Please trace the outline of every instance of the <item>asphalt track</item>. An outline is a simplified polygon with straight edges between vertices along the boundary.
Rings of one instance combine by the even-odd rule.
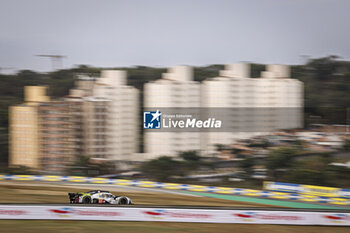
[[[297,201],[285,201],[266,198],[258,198],[241,196],[237,195],[225,194],[219,194],[200,192],[196,192],[177,190],[166,190],[154,188],[150,188],[130,186],[115,185],[115,184],[111,185],[105,184],[75,184],[74,186],[89,188],[92,186],[95,188],[98,187],[102,189],[110,189],[110,191],[115,190],[119,191],[122,190],[145,191],[166,193],[179,195],[183,195],[197,197],[207,197],[220,199],[229,200],[248,203],[252,203],[266,205],[282,207],[294,208],[299,209],[325,209],[346,210],[350,210],[350,207],[346,207],[338,206],[327,204],[316,204],[308,203]],[[60,183],[63,185],[68,185],[72,186],[72,183]]]
[[[95,177],[67,176],[45,175],[20,175],[0,174],[0,180],[12,181],[41,182],[64,182],[86,184],[93,184],[97,186],[99,184],[109,184],[127,186],[134,186],[145,188],[182,191],[209,193],[233,195],[253,197],[289,201],[294,201],[310,203],[316,203],[322,205],[324,204],[350,207],[350,199],[340,196],[328,197],[309,194],[299,194],[297,193],[289,194],[282,192],[276,192],[272,191],[248,189],[231,187],[223,187],[209,186],[185,184],[156,182],[152,181],[135,180],[115,179],[111,179]]]
[[[64,186],[68,188],[72,188],[72,192],[76,188],[106,189],[110,191],[117,191],[119,192],[132,190],[134,192],[156,192],[173,194],[178,195],[191,196],[199,198],[202,197],[206,197],[219,199],[236,201],[244,203],[254,203],[256,204],[273,206],[280,207],[284,207],[298,209],[305,209],[309,210],[313,209],[322,210],[343,210],[345,211],[350,210],[350,206],[338,206],[327,204],[318,204],[308,203],[297,201],[293,201],[277,200],[268,198],[254,197],[250,197],[228,194],[217,194],[213,193],[197,192],[178,190],[166,190],[162,189],[141,187],[131,186],[127,186],[112,184],[90,184],[86,183],[82,184],[81,183],[59,182],[55,183],[49,182],[40,182],[36,183],[30,182],[18,182],[22,185],[29,186],[43,186],[43,184],[50,186]],[[8,180],[0,183],[5,183],[9,184]],[[251,209],[256,209],[259,207],[255,207]],[[10,183],[14,184],[18,183],[16,182]],[[197,206],[192,207],[197,209]]]
[[[75,188],[93,189],[102,189],[100,190],[106,189],[109,191],[114,191],[121,192],[126,191],[141,192],[145,192],[166,193],[185,196],[200,197],[199,195],[187,193],[184,193],[176,191],[160,189],[150,188],[141,187],[129,186],[102,184],[86,184],[74,183],[58,182],[54,183],[50,182],[29,182],[17,181],[13,182],[5,181],[0,181],[0,185],[4,185],[17,186],[19,185],[24,186],[35,186],[40,187],[44,186],[53,187],[60,187],[71,188],[73,193]]]

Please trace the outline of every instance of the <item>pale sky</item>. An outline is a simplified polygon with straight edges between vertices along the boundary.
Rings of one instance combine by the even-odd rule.
[[[0,0],[0,67],[11,67],[17,70],[26,69],[41,71],[51,71],[51,62],[46,58],[35,57],[34,54],[59,54],[67,56],[63,63],[64,69],[79,64],[84,64],[101,67],[115,67],[139,65],[164,67],[182,64],[194,65],[222,64],[243,61],[263,63],[297,64],[303,61],[302,55],[317,57],[331,55],[338,55],[350,61],[350,0],[191,0],[49,0]],[[3,70],[4,74],[10,70]]]

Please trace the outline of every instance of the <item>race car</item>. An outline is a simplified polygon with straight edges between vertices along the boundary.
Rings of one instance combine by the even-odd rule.
[[[70,204],[76,204],[80,203],[85,204],[107,204],[126,205],[131,205],[132,203],[131,199],[125,196],[116,196],[109,192],[110,191],[96,190],[92,190],[92,191],[81,193],[68,193]]]

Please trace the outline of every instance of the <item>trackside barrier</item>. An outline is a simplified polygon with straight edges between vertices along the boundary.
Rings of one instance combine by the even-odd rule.
[[[33,175],[0,175],[0,180],[34,181],[57,182],[69,182],[82,183],[105,184],[128,186],[132,186],[163,189],[174,190],[194,191],[199,192],[206,192],[224,194],[240,195],[244,196],[261,197],[284,200],[294,200],[307,202],[322,203],[338,205],[350,205],[350,199],[339,197],[328,197],[306,194],[292,193],[263,190],[244,189],[238,188],[232,188],[211,186],[191,185],[172,183],[166,183],[147,181],[117,179],[99,178],[75,176],[55,176]]]
[[[296,184],[290,183],[276,182],[264,181],[264,185],[263,185],[265,190],[283,192],[293,193],[306,194],[325,197],[331,197],[346,198],[350,199],[350,189],[346,189],[331,187],[320,186],[310,185]]]
[[[112,207],[88,207],[39,205],[0,205],[0,219],[13,219],[50,220],[89,220],[120,221],[145,221],[168,222],[193,222],[216,223],[232,223],[255,224],[311,225],[350,226],[350,213],[320,212],[281,211],[228,210],[206,209],[183,209],[167,208],[163,209],[153,208],[134,208]]]

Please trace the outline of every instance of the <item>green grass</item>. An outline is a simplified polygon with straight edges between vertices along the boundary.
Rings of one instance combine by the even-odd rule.
[[[259,198],[240,196],[226,195],[210,193],[188,192],[183,191],[183,193],[186,193],[198,195],[206,197],[210,197],[222,199],[227,200],[238,201],[244,203],[257,204],[261,204],[274,206],[283,207],[295,208],[312,209],[329,209],[350,210],[349,206],[345,207],[339,206],[330,206],[317,204],[309,203],[298,202],[288,201],[275,200]]]

